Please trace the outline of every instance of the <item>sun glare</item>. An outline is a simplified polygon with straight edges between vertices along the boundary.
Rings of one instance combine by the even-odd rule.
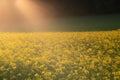
[[[37,3],[37,2],[33,0],[34,1],[30,0],[1,0],[0,5],[0,25],[4,25],[4,27],[5,29],[5,26],[16,25],[20,25],[22,24],[29,25],[33,26],[31,25],[45,25],[49,23],[51,21],[49,20],[52,15],[50,15],[54,12],[53,11],[52,7],[47,4],[43,2],[41,2]],[[16,27],[17,29],[17,26]]]
[[[39,19],[44,19],[42,17],[44,16],[40,14],[43,12],[40,13],[39,10],[40,9],[39,6],[38,6],[33,2],[26,0],[17,0],[16,2],[16,6],[21,13],[25,16],[26,20],[30,21],[28,22],[35,24],[40,22],[38,21],[42,21]],[[39,8],[39,9],[38,10],[38,8]]]

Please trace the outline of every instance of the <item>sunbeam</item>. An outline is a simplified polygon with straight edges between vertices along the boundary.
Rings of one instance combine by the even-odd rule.
[[[41,16],[42,12],[40,13],[39,9],[40,9],[39,6],[37,6],[36,4],[30,1],[27,0],[18,0],[16,1],[16,5],[19,11],[25,16],[26,20],[28,20],[29,22],[33,24],[37,24],[38,22],[43,21],[43,15]],[[39,20],[42,19],[42,20]],[[38,8],[39,8],[39,9]]]
[[[51,20],[50,20],[53,16],[54,11],[53,7],[46,3],[38,1],[40,2],[37,3],[36,1],[28,0],[1,0],[0,5],[0,25],[1,30],[4,29],[4,30],[17,29],[29,29],[27,30],[32,29],[42,29],[42,27],[47,25],[49,24]]]

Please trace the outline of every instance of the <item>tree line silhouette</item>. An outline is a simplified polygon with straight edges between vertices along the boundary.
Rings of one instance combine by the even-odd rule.
[[[71,15],[69,16],[74,15],[72,16],[85,15],[97,14],[101,14],[116,13],[120,13],[120,7],[119,3],[120,5],[120,0],[41,0],[48,3],[49,3],[54,6],[57,10],[57,13],[58,11],[59,15],[63,15],[67,16],[66,15],[68,16]],[[35,0],[38,1],[42,1],[40,0]]]

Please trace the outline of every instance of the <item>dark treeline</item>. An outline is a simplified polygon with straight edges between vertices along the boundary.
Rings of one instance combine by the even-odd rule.
[[[99,14],[103,14],[116,13],[120,13],[120,7],[119,3],[120,5],[120,0],[42,0],[42,1],[49,3],[54,6],[57,10],[57,14],[58,12],[60,17],[60,15],[65,16],[73,16],[86,15]],[[37,0],[37,1],[41,1],[41,0]]]

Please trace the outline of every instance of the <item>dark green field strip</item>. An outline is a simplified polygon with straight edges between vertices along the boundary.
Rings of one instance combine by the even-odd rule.
[[[115,30],[120,28],[120,15],[116,14],[117,15],[106,15],[92,16],[87,16],[75,17],[71,17],[63,18],[56,20],[55,24],[54,24],[52,29],[52,27],[48,30],[52,30],[56,31],[54,30],[61,31],[90,31],[99,30],[97,31],[104,30]]]

